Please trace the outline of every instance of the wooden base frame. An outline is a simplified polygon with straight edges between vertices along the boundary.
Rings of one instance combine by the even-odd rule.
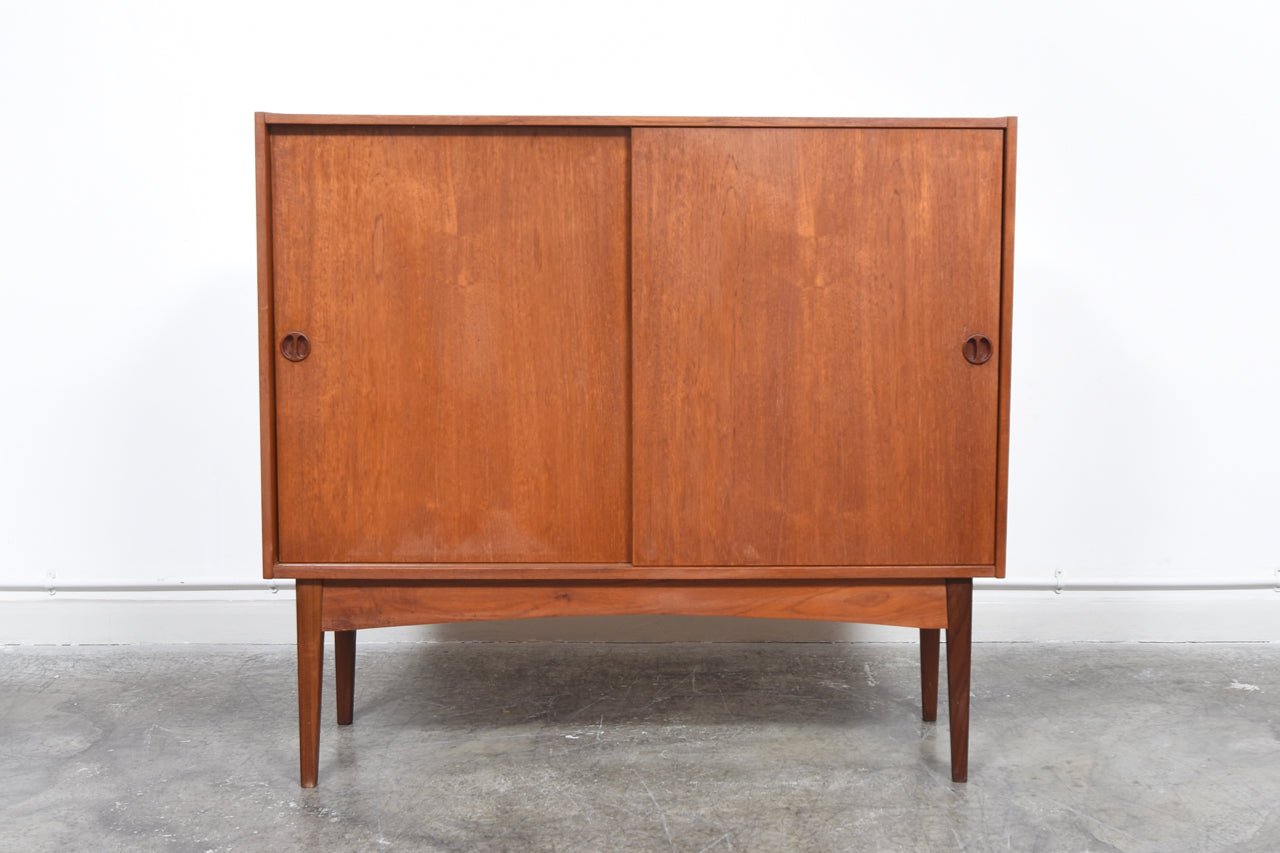
[[[703,615],[790,618],[882,624],[920,628],[923,720],[937,720],[940,632],[946,628],[951,761],[953,782],[967,781],[972,591],[971,578],[926,580],[810,581],[529,582],[518,584],[471,581],[338,580],[306,579],[297,580],[299,719],[301,787],[315,787],[318,775],[322,668],[324,631],[335,632],[337,715],[339,726],[353,721],[356,630],[361,628],[534,617],[600,615]]]

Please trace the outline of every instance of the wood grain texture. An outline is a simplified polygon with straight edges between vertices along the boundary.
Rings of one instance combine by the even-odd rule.
[[[770,582],[562,583],[463,583],[358,580],[354,581],[325,581],[325,630],[354,630],[359,628],[500,619],[614,615],[693,615],[755,617],[857,622],[914,627],[944,627],[947,617],[945,581],[859,582],[840,584]]]
[[[639,565],[945,565],[994,563],[999,370],[967,364],[959,348],[969,333],[987,334],[1000,352],[1002,130],[641,129],[633,131],[634,562]]]
[[[278,558],[277,543],[274,357],[273,296],[272,276],[273,258],[269,137],[265,115],[257,112],[255,119],[256,201],[259,354],[261,494],[263,577],[274,577],[274,567]]]
[[[265,119],[270,125],[379,126],[513,126],[672,127],[764,127],[831,128],[884,127],[901,128],[1005,128],[1008,122],[1006,118],[886,118],[808,117],[659,117],[575,116],[452,116],[268,114]]]
[[[355,133],[311,128],[270,134],[276,330],[303,330],[312,341],[312,355],[298,364],[275,358],[280,560],[292,562],[619,561],[628,559],[630,522],[628,368],[627,138],[624,131],[603,129],[367,128]]]
[[[995,577],[1005,578],[1007,522],[1009,429],[1010,413],[1014,247],[1016,180],[1017,119],[1010,116],[1004,136],[1004,166],[1002,208],[1001,317],[1001,345],[999,353],[1000,389],[996,494]]]
[[[323,632],[321,628],[324,590],[322,581],[299,581],[296,590],[296,621],[297,637],[300,782],[302,788],[316,787],[318,774],[321,696],[322,692]]]
[[[972,580],[950,580],[946,582],[947,614],[946,636],[948,671],[949,719],[952,777],[954,782],[962,783],[967,781],[971,674]]]
[[[625,563],[590,564],[568,563],[461,563],[443,564],[377,563],[303,564],[283,563],[276,566],[276,577],[336,579],[362,577],[402,580],[504,580],[527,581],[565,580],[784,580],[807,579],[845,580],[856,579],[904,579],[993,577],[993,567],[989,566],[694,566],[636,566]]]

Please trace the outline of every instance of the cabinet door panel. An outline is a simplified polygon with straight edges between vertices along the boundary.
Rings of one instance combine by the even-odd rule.
[[[293,329],[309,335],[312,348],[308,359],[293,364],[276,353],[279,551],[281,562],[625,561],[629,554],[627,139],[625,131],[544,129],[279,128],[270,137],[275,341]]]
[[[994,562],[1000,309],[1002,134],[996,129],[642,129],[633,131],[634,561],[646,565],[989,564]],[[974,332],[991,338],[995,355],[981,367],[966,362],[961,345]]]

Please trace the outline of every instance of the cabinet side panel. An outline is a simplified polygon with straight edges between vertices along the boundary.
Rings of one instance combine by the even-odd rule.
[[[968,335],[983,334],[1000,350],[1002,129],[643,129],[633,132],[633,295],[635,443],[634,561],[639,565],[990,565],[994,562],[999,364],[970,365],[961,352]]]
[[[998,352],[1000,372],[1000,409],[998,443],[997,504],[996,508],[995,575],[1000,578],[1005,577],[1007,523],[1009,431],[1010,422],[1013,286],[1017,118],[1010,117],[1004,136],[1004,176],[1003,189],[1001,285],[1001,345]]]
[[[267,126],[264,113],[258,112],[255,117],[257,254],[259,347],[261,487],[263,566],[264,578],[274,577],[274,568],[277,562],[275,435],[273,298],[272,293],[272,252],[270,156]]]
[[[449,128],[293,128],[272,133],[276,329],[306,333],[311,355],[295,364],[276,356],[281,558],[291,562],[622,562],[628,559],[630,500],[628,453],[627,135],[625,130]]]

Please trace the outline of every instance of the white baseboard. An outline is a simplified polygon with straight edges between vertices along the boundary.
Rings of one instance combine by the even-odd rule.
[[[1272,589],[1138,589],[1053,592],[1045,589],[994,589],[983,587],[975,591],[974,640],[980,642],[1280,642],[1280,594]],[[26,593],[0,600],[0,644],[145,644],[152,643],[283,644],[294,642],[293,595],[291,590],[219,592],[206,590],[58,594],[54,596]],[[364,630],[360,642],[534,641],[701,642],[901,642],[915,640],[915,630],[876,626],[779,620],[671,617],[589,617],[570,619],[541,619]]]

